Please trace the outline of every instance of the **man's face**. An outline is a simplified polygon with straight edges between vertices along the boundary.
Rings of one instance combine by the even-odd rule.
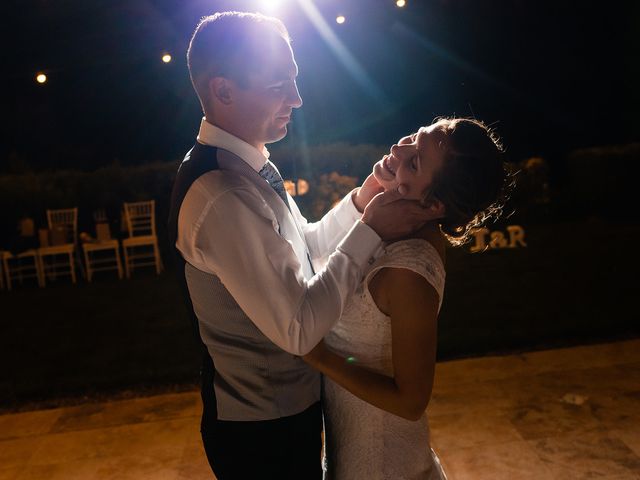
[[[288,42],[279,36],[269,50],[268,59],[248,76],[248,88],[236,88],[234,99],[236,116],[241,126],[242,132],[241,138],[251,144],[259,148],[265,144],[277,141],[285,137],[287,133],[287,125],[291,119],[292,109],[302,106],[302,100],[297,89],[296,80],[298,69],[292,50]]]

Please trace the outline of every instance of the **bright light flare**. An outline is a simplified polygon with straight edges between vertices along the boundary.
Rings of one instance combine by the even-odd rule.
[[[406,4],[406,0],[397,0],[396,3],[397,7],[403,8]]]
[[[346,18],[342,15],[340,15],[336,17],[336,23],[340,24],[344,24],[346,20]]]
[[[265,10],[272,11],[278,8],[283,2],[283,0],[261,0],[260,3]]]
[[[46,83],[47,79],[47,76],[43,73],[38,73],[36,76],[36,81],[41,84],[42,84]]]
[[[386,111],[391,105],[385,94],[375,82],[370,77],[351,52],[346,47],[325,19],[312,0],[298,0],[298,3],[310,21],[317,30],[339,61],[344,65],[347,70],[360,85],[368,95],[378,103],[381,111]]]
[[[169,54],[167,53],[162,56],[162,61],[165,63],[170,63],[172,60],[172,56]]]

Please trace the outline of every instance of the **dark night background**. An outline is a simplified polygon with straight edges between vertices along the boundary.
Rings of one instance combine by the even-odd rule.
[[[299,85],[305,104],[295,117],[289,143],[305,138],[308,143],[339,142],[387,144],[439,115],[474,116],[496,127],[514,161],[538,154],[551,161],[572,149],[640,141],[638,114],[639,56],[638,24],[640,8],[632,2],[582,3],[541,1],[410,0],[403,10],[389,0],[319,0],[314,3],[374,86],[372,91],[353,78],[312,26],[296,1],[284,0],[272,12],[284,20],[294,40],[294,48],[300,68]],[[2,101],[4,121],[0,155],[0,170],[7,170],[16,159],[34,168],[95,168],[117,159],[122,165],[179,159],[193,142],[200,117],[199,107],[188,78],[184,52],[199,17],[222,9],[257,10],[265,1],[147,0],[24,0],[5,3]],[[43,86],[33,81],[38,70],[47,73],[50,80]],[[164,65],[159,59],[165,50],[173,55],[173,62]],[[339,12],[347,16],[347,23],[338,26],[334,20]]]

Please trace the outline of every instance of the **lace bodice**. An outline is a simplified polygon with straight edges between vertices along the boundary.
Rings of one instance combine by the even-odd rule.
[[[368,284],[379,270],[386,267],[406,268],[415,272],[424,277],[435,289],[442,301],[445,279],[444,265],[432,244],[420,239],[412,239],[394,243],[386,247],[383,254],[371,266],[359,288],[347,304],[341,318],[326,337],[326,343],[334,350],[346,356],[354,356],[360,364],[391,376],[391,326],[389,317],[379,311],[369,291]]]
[[[383,411],[362,401],[325,377],[323,395],[326,432],[326,480],[442,479],[443,475],[429,445],[429,431],[426,415],[416,422],[409,421]],[[331,349],[347,357],[355,357],[360,365],[388,375],[393,375],[391,351],[391,319],[379,311],[368,289],[368,283],[379,270],[386,267],[405,268],[415,272],[424,277],[435,289],[442,301],[445,279],[445,270],[437,251],[430,243],[420,239],[410,239],[388,245],[384,252],[365,274],[365,279],[346,306],[342,316],[324,340]]]

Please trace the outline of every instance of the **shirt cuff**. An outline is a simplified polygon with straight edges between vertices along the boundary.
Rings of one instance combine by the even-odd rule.
[[[358,265],[363,269],[375,261],[376,255],[382,244],[380,236],[370,227],[358,219],[340,243],[337,248],[348,256]]]
[[[352,198],[353,191],[351,191],[342,199],[335,209],[335,217],[340,225],[346,230],[352,227],[355,222],[361,219],[362,213],[357,210]]]

